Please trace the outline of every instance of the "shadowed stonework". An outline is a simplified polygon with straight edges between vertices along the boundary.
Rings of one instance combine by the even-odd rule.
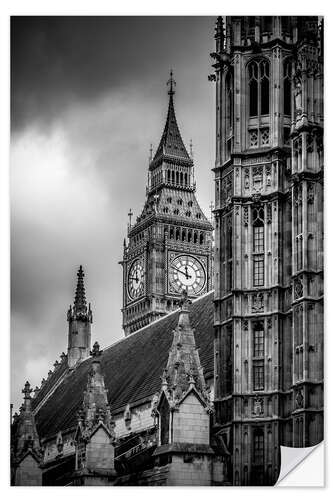
[[[11,448],[11,481],[13,485],[126,485],[274,485],[280,472],[280,446],[299,447],[312,446],[323,440],[323,22],[317,17],[228,17],[217,19],[215,30],[215,51],[211,53],[214,73],[207,78],[216,86],[216,165],[206,165],[208,178],[214,172],[215,204],[210,222],[201,209],[197,198],[192,145],[188,153],[177,125],[175,109],[175,80],[172,70],[168,82],[169,101],[165,127],[155,153],[151,147],[144,208],[133,224],[131,208],[121,263],[123,274],[123,338],[102,350],[98,342],[92,343],[93,310],[87,301],[83,266],[79,266],[74,302],[68,311],[68,347],[34,392],[26,381],[22,406],[12,419]],[[113,315],[109,313],[109,328],[113,329]]]

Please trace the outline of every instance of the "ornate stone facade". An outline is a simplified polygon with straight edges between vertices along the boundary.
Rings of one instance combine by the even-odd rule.
[[[322,25],[316,17],[226,17],[225,22],[219,17],[216,28],[216,51],[212,54],[215,73],[217,120],[217,144],[215,172],[215,226],[216,256],[214,274],[215,304],[215,396],[216,424],[232,456],[230,481],[234,484],[274,484],[279,473],[279,446],[311,446],[323,439],[323,291],[323,80]]]

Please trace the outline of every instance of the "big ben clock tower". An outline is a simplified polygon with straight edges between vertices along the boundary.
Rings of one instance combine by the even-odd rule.
[[[148,184],[145,204],[141,214],[133,225],[129,224],[128,241],[124,240],[123,269],[123,325],[126,336],[130,334],[178,307],[179,296],[185,288],[191,298],[195,298],[211,290],[212,244],[212,226],[200,208],[195,193],[196,189],[193,172],[193,160],[186,150],[177,124],[174,107],[175,82],[171,71],[168,83],[169,106],[165,127],[158,147],[155,154],[149,161]]]

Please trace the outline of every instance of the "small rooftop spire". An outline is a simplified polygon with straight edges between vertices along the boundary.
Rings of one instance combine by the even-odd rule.
[[[26,382],[23,389],[22,388],[22,392],[24,395],[24,400],[31,399],[31,393],[34,391],[31,388],[30,384],[27,380]]]
[[[104,377],[100,361],[103,352],[100,348],[98,341],[94,343],[91,353],[92,359],[91,368],[88,374],[87,386],[84,394],[82,410],[78,416],[80,421],[83,423],[87,431],[91,432],[95,426],[102,421],[105,424],[109,431],[113,433],[113,421],[107,396],[107,390],[105,387]]]
[[[175,94],[174,87],[176,86],[176,82],[173,77],[173,72],[171,68],[170,73],[170,77],[167,83],[167,86],[169,86],[168,96],[173,96]]]
[[[189,317],[190,313],[189,311],[191,302],[188,297],[187,291],[185,289],[179,302],[180,309],[179,313],[178,324],[173,333],[173,341],[169,353],[168,361],[161,378],[161,389],[170,401],[177,405],[179,401],[189,389],[195,388],[201,395],[205,401],[209,406],[209,397],[206,390],[206,383],[204,377],[199,355],[196,345],[194,331],[191,326]]]
[[[84,279],[84,272],[81,264],[80,266],[77,275],[78,278],[76,291],[75,296],[74,305],[74,309],[76,314],[81,313],[85,314],[87,311],[87,307],[85,294]]]
[[[13,434],[12,436],[13,450],[16,460],[19,460],[22,455],[29,449],[31,449],[38,454],[35,456],[40,458],[40,445],[33,412],[31,408],[31,396],[32,390],[29,382],[27,380],[22,391],[24,398],[23,403],[20,408],[20,414],[13,417],[16,428],[12,430]]]

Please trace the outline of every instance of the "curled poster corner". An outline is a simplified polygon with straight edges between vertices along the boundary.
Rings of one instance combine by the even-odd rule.
[[[280,474],[276,484],[276,486],[286,487],[293,486],[310,486],[319,487],[324,486],[324,441],[315,446],[303,448],[294,448],[281,446],[281,463]]]

